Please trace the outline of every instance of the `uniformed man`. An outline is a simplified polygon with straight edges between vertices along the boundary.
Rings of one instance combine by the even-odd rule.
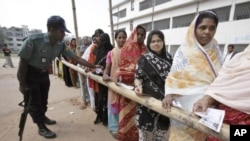
[[[29,113],[33,120],[33,122],[37,124],[38,128],[38,133],[46,138],[55,138],[56,134],[47,128],[45,124],[49,125],[56,124],[56,121],[48,118],[45,114],[47,110],[47,105],[48,95],[50,84],[48,69],[53,60],[61,53],[66,56],[71,58],[80,64],[87,67],[96,68],[100,68],[101,66],[88,63],[87,61],[77,56],[62,42],[66,32],[71,32],[65,27],[65,22],[63,18],[59,16],[51,16],[47,22],[47,27],[48,33],[36,34],[30,36],[25,40],[21,49],[18,54],[20,57],[18,72],[17,74],[20,85],[19,90],[25,95],[29,90],[29,98],[31,98],[29,109]]]

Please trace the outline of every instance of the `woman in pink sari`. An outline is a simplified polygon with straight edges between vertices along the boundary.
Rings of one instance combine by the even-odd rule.
[[[121,51],[120,60],[118,65],[118,69],[116,74],[118,79],[124,83],[129,85],[133,85],[134,81],[135,68],[136,68],[137,61],[140,57],[142,55],[146,52],[146,47],[144,43],[145,38],[146,34],[146,29],[141,26],[137,26],[132,32]],[[138,130],[135,125],[135,117],[136,103],[132,101],[131,100],[121,96],[119,96],[119,119],[118,140],[121,141],[138,141],[139,136],[138,135]]]
[[[236,54],[234,58],[229,62],[223,66],[214,82],[210,86],[206,91],[204,96],[194,104],[193,110],[194,112],[199,111],[205,112],[207,108],[213,106],[217,106],[217,108],[225,111],[224,123],[234,125],[250,125],[250,86],[249,88],[250,80],[250,44],[243,52]],[[213,137],[209,137],[207,141],[217,141],[219,140]]]
[[[106,63],[106,67],[104,71],[103,77],[103,81],[110,81],[117,80],[116,76],[116,72],[118,67],[118,65],[120,58],[121,50],[125,43],[127,38],[127,34],[125,30],[117,30],[115,33],[115,38],[117,45],[116,43],[117,46],[110,51],[107,55]],[[117,138],[117,134],[118,128],[119,119],[118,100],[119,94],[114,91],[110,89],[108,91],[108,127],[111,134],[114,138]]]

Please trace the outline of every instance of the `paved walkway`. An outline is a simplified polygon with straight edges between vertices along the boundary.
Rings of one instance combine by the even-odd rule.
[[[63,80],[54,75],[50,75],[51,84],[49,98],[48,110],[47,115],[51,118],[56,120],[58,124],[54,125],[48,126],[52,131],[56,132],[57,138],[51,140],[58,141],[115,141],[109,133],[108,128],[100,124],[94,125],[93,122],[95,118],[95,114],[90,107],[84,110],[79,110],[80,98],[80,89],[66,87]],[[22,99],[22,95],[18,89],[18,82],[16,76],[17,69],[18,63],[18,58],[12,58],[15,68],[3,68],[2,65],[4,63],[4,59],[0,59],[0,109],[1,107],[0,116],[0,141],[18,141],[19,139],[18,135],[20,115],[23,109],[18,104]],[[42,141],[49,140],[37,134],[38,131],[36,126],[31,119],[28,115],[23,137],[23,141]]]

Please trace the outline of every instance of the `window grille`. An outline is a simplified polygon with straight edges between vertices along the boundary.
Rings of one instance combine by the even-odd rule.
[[[151,22],[149,23],[141,24],[141,26],[143,26],[146,30],[147,31],[151,31],[152,29],[152,23]]]
[[[165,19],[157,21],[154,22],[154,29],[161,30],[165,29],[169,29],[170,25],[170,19],[168,18],[169,19]]]
[[[212,9],[217,13],[219,20],[219,22],[229,21],[229,18],[231,6],[226,6],[228,7],[217,8],[219,9]]]
[[[186,15],[175,17],[173,19],[172,27],[174,28],[185,27],[189,26],[193,19],[194,19],[195,15],[196,14],[190,14]]]
[[[235,10],[234,16],[234,20],[246,19],[250,18],[250,2],[246,2],[246,3],[237,4]]]
[[[170,1],[172,0],[145,0],[141,2],[140,1],[139,8],[140,11],[153,7],[153,3],[155,2],[155,6],[165,3]]]

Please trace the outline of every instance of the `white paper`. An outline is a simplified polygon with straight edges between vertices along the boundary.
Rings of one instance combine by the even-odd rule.
[[[174,101],[173,99],[172,104],[174,107],[182,108],[182,106],[179,101],[175,100]]]
[[[103,72],[101,68],[96,68],[95,70],[97,75],[98,74],[99,74]]]
[[[223,120],[225,115],[225,111],[223,110],[221,110],[210,108],[209,107],[205,113],[201,112],[196,112],[194,113],[202,118],[199,121],[206,126],[216,131],[216,132],[220,132],[222,124],[223,124]]]

